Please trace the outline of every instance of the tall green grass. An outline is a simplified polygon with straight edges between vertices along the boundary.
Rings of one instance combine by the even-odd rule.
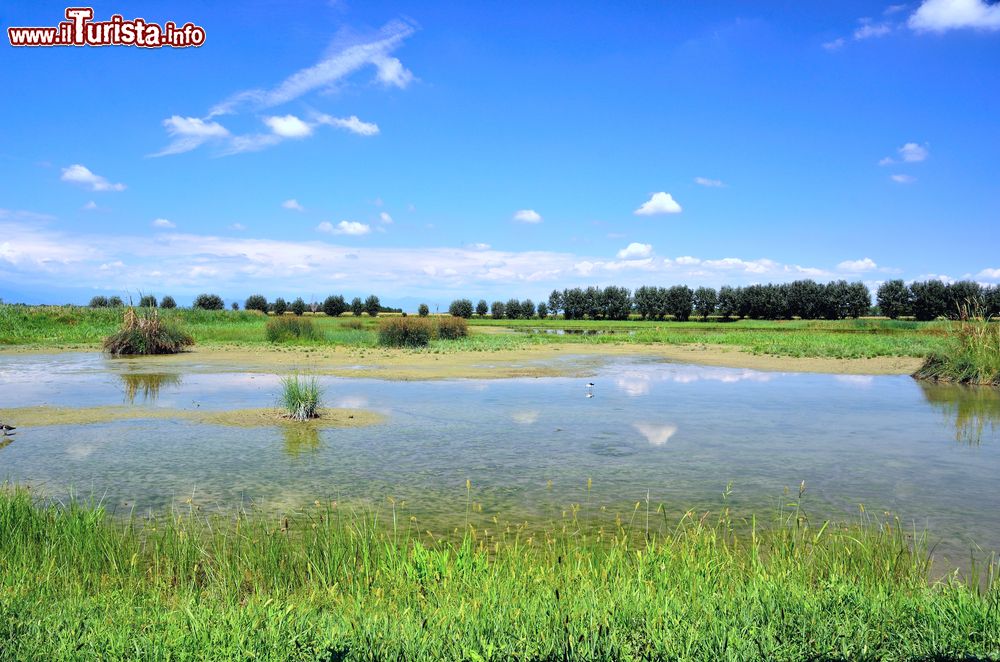
[[[958,322],[956,327],[943,351],[938,351],[929,355],[922,366],[914,375],[919,378],[979,385],[1000,386],[1000,322],[987,320],[980,317]]]
[[[303,421],[318,417],[322,392],[316,377],[301,377],[297,374],[281,378],[282,391],[280,399],[288,417],[299,421]]]
[[[294,317],[282,316],[267,320],[265,327],[265,332],[268,341],[274,343],[286,342],[292,340],[317,340],[322,337],[310,319],[302,317]]]
[[[0,493],[0,657],[8,659],[141,659],[601,660],[995,659],[1000,653],[1000,598],[996,584],[971,585],[952,578],[929,584],[927,550],[893,522],[865,520],[849,525],[810,526],[806,518],[792,515],[738,535],[725,512],[716,517],[688,515],[647,536],[621,525],[604,530],[557,526],[538,531],[498,524],[495,531],[468,529],[455,541],[441,539],[393,512],[347,512],[330,503],[277,518],[245,513],[232,518],[201,515],[196,508],[151,519],[110,518],[100,506],[38,504],[17,490]]]

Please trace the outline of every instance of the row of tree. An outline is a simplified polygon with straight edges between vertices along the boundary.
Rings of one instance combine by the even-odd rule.
[[[877,291],[878,308],[881,314],[893,319],[903,316],[912,316],[919,320],[925,321],[943,317],[958,319],[970,316],[1000,316],[1000,286],[985,287],[973,281],[960,281],[948,284],[938,280],[928,280],[907,284],[901,280],[891,280],[882,284]]]
[[[176,303],[173,297],[168,295],[159,300],[154,295],[145,295],[140,298],[140,306],[145,307],[159,307],[167,309],[176,308]],[[124,307],[124,302],[121,297],[117,296],[106,297],[99,295],[93,297],[90,301],[88,305],[92,308]]]

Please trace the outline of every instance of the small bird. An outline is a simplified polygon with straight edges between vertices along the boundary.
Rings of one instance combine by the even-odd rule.
[[[592,388],[596,385],[592,382],[588,382],[586,386],[587,386],[588,389]]]
[[[4,436],[11,436],[15,433],[12,432],[17,428],[5,423],[0,423],[0,430],[2,430]]]

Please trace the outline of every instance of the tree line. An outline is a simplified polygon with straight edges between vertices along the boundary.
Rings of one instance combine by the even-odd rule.
[[[374,317],[381,313],[401,313],[401,309],[382,306],[379,297],[372,295],[363,300],[359,297],[355,297],[349,302],[341,295],[331,295],[322,302],[313,301],[307,304],[302,297],[298,297],[289,303],[280,296],[270,303],[264,295],[254,294],[246,298],[243,306],[244,310],[283,315],[288,311],[299,317],[308,311],[314,313],[321,311],[330,316],[338,316],[349,311],[356,316],[364,314]],[[199,294],[193,301],[192,308],[206,310],[225,310],[225,303],[223,298],[215,294]],[[160,300],[150,294],[140,297],[139,306],[153,308],[176,308],[177,304],[172,296],[165,296]],[[94,296],[88,305],[92,308],[121,307],[125,305],[121,297]],[[234,310],[239,310],[239,302],[233,301],[230,306]]]

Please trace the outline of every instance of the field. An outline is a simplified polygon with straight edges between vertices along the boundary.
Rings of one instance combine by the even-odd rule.
[[[922,541],[891,522],[866,517],[842,526],[810,521],[795,502],[764,526],[731,520],[724,505],[716,515],[689,513],[676,523],[639,508],[604,528],[588,525],[578,510],[538,531],[498,522],[494,530],[463,528],[459,504],[453,536],[428,533],[396,508],[361,512],[319,503],[309,510],[271,520],[251,513],[228,519],[201,516],[196,506],[155,519],[111,519],[95,504],[55,507],[35,502],[23,489],[0,491],[0,659],[197,658],[211,650],[213,659],[693,659],[747,660],[993,658],[1000,654],[1000,588],[990,583],[965,582],[955,575],[929,584],[927,554]]]
[[[705,345],[735,349],[757,355],[806,358],[858,359],[884,357],[905,357],[922,358],[945,347],[949,328],[946,322],[925,323],[871,319],[832,321],[731,321],[711,320],[707,322],[627,321],[498,320],[471,318],[471,335],[461,340],[433,340],[428,351],[464,352],[507,351],[540,346],[565,345]],[[0,345],[42,349],[95,348],[120,324],[121,312],[113,309],[90,309],[78,307],[42,307],[0,306]],[[166,318],[174,319],[201,345],[231,345],[249,347],[269,345],[264,328],[267,317],[255,312],[172,310],[159,313]],[[376,347],[376,320],[366,316],[333,318],[306,313],[319,330],[319,338],[291,340],[286,344],[310,346]]]

